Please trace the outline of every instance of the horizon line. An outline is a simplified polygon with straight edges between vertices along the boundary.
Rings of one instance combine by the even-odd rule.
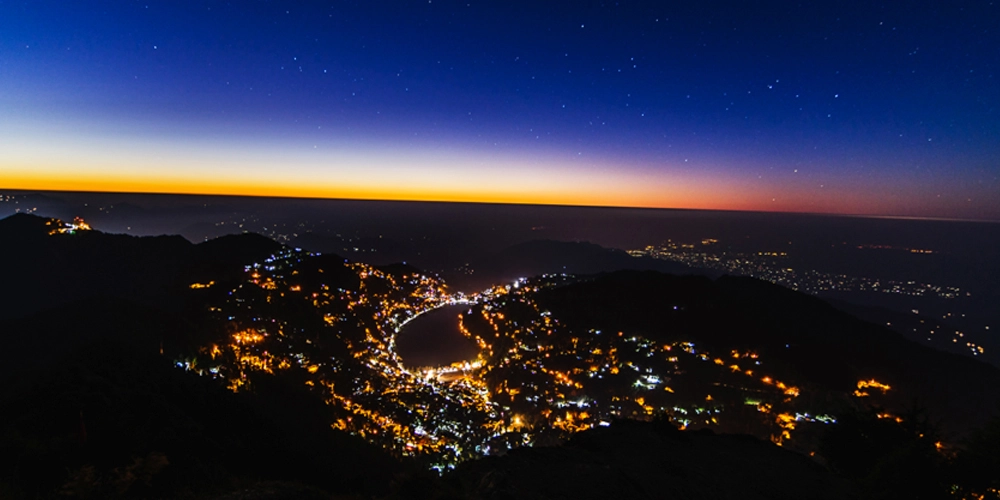
[[[1000,219],[984,219],[949,217],[829,212],[811,212],[795,211],[709,208],[633,206],[622,205],[576,204],[505,201],[471,201],[465,200],[341,197],[327,197],[309,196],[217,193],[219,194],[157,191],[87,191],[68,189],[49,189],[45,190],[10,188],[0,187],[0,192],[11,192],[43,194],[48,193],[62,193],[92,195],[121,195],[165,197],[169,196],[184,197],[267,199],[274,200],[333,201],[345,201],[391,203],[417,203],[436,204],[506,206],[552,208],[667,211],[706,212],[775,215],[815,216],[940,222],[960,222],[1000,224]]]

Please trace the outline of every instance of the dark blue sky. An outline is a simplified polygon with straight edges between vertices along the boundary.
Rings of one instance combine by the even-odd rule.
[[[282,185],[274,194],[420,199],[443,199],[812,211],[1000,219],[1000,7],[990,2],[857,3],[725,2],[671,5],[666,2],[428,2],[0,2],[0,110],[0,128],[19,149],[0,175],[4,187],[33,187],[32,175],[58,188],[151,190],[267,193],[266,186]]]

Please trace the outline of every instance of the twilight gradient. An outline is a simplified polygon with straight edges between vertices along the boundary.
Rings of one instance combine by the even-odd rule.
[[[228,194],[766,210],[1000,219],[1000,7],[989,2],[864,3],[700,2],[696,5],[671,5],[667,2],[456,2],[435,0],[404,2],[0,2],[0,188]]]

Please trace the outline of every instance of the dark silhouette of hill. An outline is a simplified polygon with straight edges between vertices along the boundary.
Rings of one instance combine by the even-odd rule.
[[[381,266],[377,266],[378,269],[386,273],[395,275],[418,274],[422,272],[420,269],[414,266],[403,263],[395,263]]]
[[[416,257],[419,253],[415,246],[404,241],[390,237],[374,237],[342,236],[336,233],[305,231],[291,240],[290,246],[300,247],[309,251],[325,253],[334,253],[347,256],[354,260],[363,261],[370,264],[384,264],[403,261]]]
[[[746,435],[717,435],[710,432],[681,432],[668,423],[619,421],[606,428],[598,428],[578,434],[561,446],[514,449],[506,455],[463,464],[445,480],[474,498],[521,499],[593,498],[670,499],[833,499],[852,498],[847,484],[808,458]]]
[[[635,258],[622,250],[606,248],[593,243],[545,240],[533,240],[505,248],[495,254],[483,256],[472,263],[473,273],[469,275],[462,274],[446,275],[448,282],[460,290],[477,291],[497,283],[511,282],[517,278],[560,273],[582,275],[622,270],[649,270],[677,274],[691,274],[697,272],[683,264],[645,257]]]
[[[121,298],[91,297],[23,317],[0,321],[0,341],[6,351],[23,353],[12,357],[0,366],[0,379],[15,379],[19,374],[48,366],[56,366],[60,360],[89,345],[99,342],[125,343],[142,352],[159,352],[161,345],[165,352],[175,355],[200,337],[199,331],[207,326],[198,324],[201,316],[176,314]]]
[[[175,315],[121,300],[93,299],[0,325],[0,339],[13,363],[5,363],[0,378],[0,490],[11,498],[49,498],[60,492],[78,498],[169,498],[227,492],[261,481],[292,482],[285,489],[308,491],[306,484],[343,494],[370,494],[387,491],[389,480],[405,466],[360,439],[329,428],[330,409],[293,381],[261,376],[252,393],[233,394],[213,380],[173,366],[172,357],[160,355],[160,340],[193,325]]]
[[[776,377],[806,388],[802,392],[852,393],[858,380],[875,378],[894,387],[886,396],[886,401],[899,409],[917,400],[937,419],[943,420],[949,433],[961,434],[982,425],[1000,409],[1000,369],[972,359],[919,345],[885,328],[853,317],[816,298],[759,280],[725,276],[715,280],[694,276],[675,276],[652,272],[623,271],[540,292],[537,301],[557,318],[581,332],[592,328],[641,334],[662,341],[691,341],[711,351],[726,352],[731,349],[758,351]]]
[[[139,237],[95,231],[79,231],[74,234],[49,234],[61,224],[58,220],[23,214],[16,214],[0,221],[0,262],[5,263],[5,288],[0,306],[0,319],[22,316],[89,297],[122,297],[161,308],[176,309],[183,306],[184,300],[179,294],[194,282],[237,278],[245,265],[265,258],[281,248],[280,244],[259,235],[227,236],[196,245],[179,236]]]
[[[236,279],[241,277],[245,265],[257,262],[281,250],[283,246],[273,240],[255,233],[243,233],[245,234],[223,236],[195,245],[191,256],[193,273],[203,273],[208,277],[216,279]]]
[[[964,332],[962,337],[956,336],[957,328],[947,322],[923,314],[907,313],[876,306],[867,306],[845,301],[826,298],[825,300],[835,307],[855,317],[874,324],[883,325],[910,340],[936,349],[977,359],[1000,367],[1000,357],[994,349],[988,348],[975,356],[965,342],[972,340],[978,345],[990,345],[990,339],[972,332]]]

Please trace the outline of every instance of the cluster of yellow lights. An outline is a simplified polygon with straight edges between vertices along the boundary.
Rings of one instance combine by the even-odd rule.
[[[257,330],[248,329],[231,334],[229,343],[221,347],[214,344],[202,351],[208,354],[211,359],[220,362],[230,354],[233,361],[232,372],[227,378],[227,388],[235,392],[246,389],[248,381],[248,372],[257,371],[273,374],[277,370],[284,370],[290,368],[291,364],[287,359],[273,355],[265,350],[260,350],[259,346],[266,338],[264,334]]]
[[[73,223],[66,223],[57,219],[51,219],[45,222],[47,226],[55,226],[49,231],[49,235],[62,234],[74,234],[79,231],[89,231],[93,228],[80,217],[75,217]]]
[[[856,389],[853,394],[856,397],[867,397],[871,394],[865,389],[873,389],[880,390],[883,394],[887,392],[891,389],[891,386],[881,383],[874,379],[862,380],[858,381]]]
[[[897,423],[902,423],[903,421],[904,420],[900,417],[886,412],[882,413],[877,414],[878,419],[887,419],[895,421]]]
[[[231,336],[235,344],[240,345],[250,345],[259,343],[264,340],[264,336],[256,330],[246,330],[236,333]]]

